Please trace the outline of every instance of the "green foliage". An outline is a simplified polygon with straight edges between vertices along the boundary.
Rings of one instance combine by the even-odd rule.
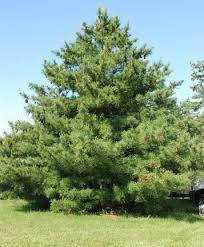
[[[196,62],[198,63],[193,63],[192,65],[193,71],[192,75],[192,79],[197,82],[192,88],[195,93],[194,98],[194,99],[198,100],[198,103],[200,107],[204,107],[204,60],[200,61]]]
[[[106,10],[99,8],[97,18],[93,26],[83,23],[81,32],[77,34],[75,42],[68,44],[55,53],[57,60],[44,62],[43,73],[50,82],[49,86],[34,84],[30,85],[33,95],[23,95],[27,103],[26,111],[32,115],[33,123],[18,122],[10,124],[13,131],[2,140],[0,145],[0,191],[8,190],[29,201],[52,206],[50,208],[56,211],[77,212],[89,212],[103,210],[141,210],[147,213],[159,211],[163,206],[169,191],[181,190],[189,186],[194,175],[203,170],[203,152],[201,140],[202,124],[191,114],[178,104],[174,96],[175,89],[181,82],[173,82],[166,86],[166,79],[170,73],[169,67],[161,62],[153,63],[148,60],[152,50],[145,46],[139,47],[136,40],[131,39],[128,26],[121,27],[118,17],[109,17]]]
[[[51,206],[51,210],[55,212],[72,213],[79,213],[81,210],[80,206],[74,201],[70,200],[53,200]]]

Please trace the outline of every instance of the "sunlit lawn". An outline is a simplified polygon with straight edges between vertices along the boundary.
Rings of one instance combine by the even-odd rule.
[[[93,215],[89,216],[85,215],[81,216],[57,214],[50,212],[39,212],[26,210],[24,206],[26,202],[20,201],[14,201],[6,200],[0,202],[0,246],[18,247],[41,246],[53,247],[60,246],[72,247],[77,246],[86,247],[91,246],[96,247],[118,246],[116,247],[134,246],[167,247],[204,247],[204,220],[200,219],[195,210],[187,213],[174,213],[170,216],[162,217],[143,217],[104,215]],[[191,207],[190,201],[179,202],[180,206],[187,209]]]

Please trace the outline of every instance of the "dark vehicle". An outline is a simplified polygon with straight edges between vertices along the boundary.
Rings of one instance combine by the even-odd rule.
[[[204,179],[201,179],[199,180],[195,183],[193,184],[191,194],[192,192],[192,198],[194,203],[198,206],[200,201],[204,196]]]
[[[169,196],[172,197],[180,197],[184,198],[188,197],[192,199],[193,203],[199,208],[199,214],[202,216],[204,216],[204,178],[199,180],[193,184],[191,190],[187,191],[177,192],[171,192]]]
[[[199,209],[199,213],[203,218],[204,214],[204,179],[201,179],[195,183],[192,187],[192,197],[193,201]]]

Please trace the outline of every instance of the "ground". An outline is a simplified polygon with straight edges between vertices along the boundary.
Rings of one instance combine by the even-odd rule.
[[[140,217],[126,216],[104,215],[69,215],[57,214],[50,212],[31,211],[25,206],[25,202],[12,200],[0,200],[0,247],[53,247],[70,247],[123,247],[133,247],[137,246],[160,247],[190,247],[194,246],[199,247],[204,247],[204,221],[197,214],[197,209],[191,210],[191,203],[185,200],[178,204],[186,209],[182,212],[175,212],[170,215],[159,217]]]

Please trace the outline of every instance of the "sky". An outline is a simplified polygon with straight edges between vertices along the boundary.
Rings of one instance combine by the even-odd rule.
[[[191,71],[190,62],[194,62],[198,60],[204,59],[204,17],[203,13],[204,7],[204,0],[128,0],[124,1],[114,0],[77,0],[73,1],[61,0],[0,0],[0,135],[5,131],[9,131],[8,121],[25,120],[31,120],[24,109],[24,101],[20,95],[20,91],[29,92],[28,83],[31,82],[42,84],[46,81],[41,72],[44,59],[53,59],[51,51],[63,47],[64,41],[70,42],[74,41],[76,32],[80,31],[82,22],[93,23],[96,17],[96,11],[99,6],[106,7],[110,15],[118,15],[123,25],[129,22],[132,37],[138,37],[141,44],[145,43],[150,47],[154,47],[152,60],[158,60],[162,59],[165,63],[169,63],[172,70],[171,80],[184,80],[184,82],[176,94],[180,102],[192,96],[190,89],[192,83],[190,77]]]

